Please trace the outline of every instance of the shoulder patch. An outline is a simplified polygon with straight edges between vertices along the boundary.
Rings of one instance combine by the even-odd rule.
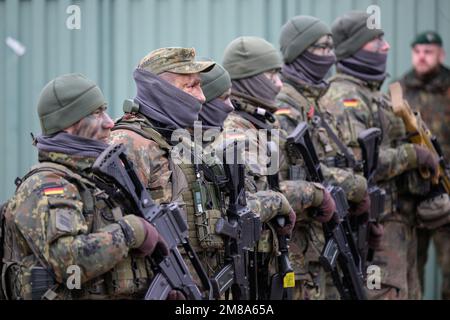
[[[343,105],[347,108],[353,108],[358,106],[359,104],[359,100],[357,99],[346,99],[344,100],[343,101]]]
[[[279,108],[275,113],[275,115],[289,115],[291,114],[291,110],[292,109],[284,107],[286,108]]]

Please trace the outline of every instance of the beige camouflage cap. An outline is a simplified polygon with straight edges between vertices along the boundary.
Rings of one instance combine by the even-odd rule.
[[[215,64],[215,62],[209,61],[195,61],[195,49],[193,48],[167,47],[169,48],[161,48],[151,52],[141,60],[138,66],[139,69],[143,69],[152,73],[158,75],[164,72],[169,72],[181,74],[191,74],[203,72],[208,72]]]

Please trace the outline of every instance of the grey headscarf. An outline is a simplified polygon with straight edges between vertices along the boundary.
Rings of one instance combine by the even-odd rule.
[[[99,140],[90,139],[74,135],[64,132],[60,132],[56,134],[48,136],[40,136],[36,138],[37,143],[36,146],[39,151],[60,153],[74,156],[96,158],[108,147],[108,144]]]
[[[232,90],[239,92],[264,101],[268,104],[273,104],[277,95],[278,95],[279,91],[269,79],[262,73],[248,78],[236,80],[232,80]]]
[[[384,81],[387,76],[386,70],[387,62],[387,54],[380,53],[374,52],[370,52],[366,50],[361,49],[348,58],[342,60],[338,62],[336,67],[338,71],[348,74],[364,81],[371,82],[380,82]]]
[[[136,69],[134,72],[134,78],[137,88],[137,94],[134,100],[140,105],[139,112],[150,119],[154,120],[170,129],[188,128],[192,128],[194,124],[198,119],[198,115],[201,109],[201,104],[197,99],[177,88],[168,82],[153,74],[143,69]]]

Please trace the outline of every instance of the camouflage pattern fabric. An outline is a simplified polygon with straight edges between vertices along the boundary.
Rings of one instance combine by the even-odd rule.
[[[90,176],[84,176],[90,193],[95,196],[94,212],[87,212],[87,206],[77,186],[72,179],[59,172],[41,171],[32,175],[22,183],[9,203],[6,213],[6,227],[8,236],[6,242],[5,259],[16,263],[12,269],[14,281],[13,298],[31,299],[31,268],[42,267],[42,263],[53,270],[57,281],[60,285],[56,291],[59,299],[122,299],[143,296],[148,288],[151,271],[144,259],[131,254],[121,227],[116,221],[117,217],[105,201],[104,193],[89,182]],[[40,152],[40,161],[59,164],[76,173],[88,172],[95,159],[87,158],[79,158],[62,154]],[[65,285],[69,266],[78,266],[81,271],[82,290],[69,291]]]
[[[385,211],[381,217],[385,230],[385,248],[375,253],[375,261],[380,261],[382,270],[382,286],[395,289],[371,292],[370,297],[374,299],[399,299],[413,297],[418,294],[417,265],[417,257],[411,253],[417,249],[417,242],[414,223],[415,219],[415,211],[398,209],[415,207],[404,198],[405,203],[399,203],[396,181],[400,175],[415,167],[416,163],[415,154],[412,144],[404,143],[405,135],[405,129],[402,120],[394,115],[389,98],[379,91],[379,83],[367,83],[346,74],[339,73],[330,79],[330,86],[326,94],[321,98],[320,102],[328,116],[327,120],[344,143],[353,150],[356,159],[361,159],[361,152],[357,142],[357,138],[360,132],[371,127],[378,127],[382,129],[383,139],[380,151],[376,180],[380,186],[387,191],[387,199],[385,205]],[[398,222],[398,216],[402,217]]]
[[[323,233],[320,224],[315,224],[314,227],[306,228],[300,227],[305,223],[314,224],[308,213],[309,208],[317,207],[321,204],[323,195],[323,188],[321,185],[303,180],[289,180],[287,173],[289,169],[289,158],[285,148],[286,132],[280,128],[280,123],[276,122],[272,125],[274,129],[279,129],[279,139],[277,142],[279,149],[279,169],[280,187],[281,191],[287,199],[297,215],[297,223],[294,229],[290,244],[289,254],[296,278],[296,286],[294,292],[294,299],[323,299],[324,295],[324,290],[320,288],[320,282],[325,282],[325,275],[318,264],[313,270],[309,267],[310,255],[315,257],[314,261],[317,261],[324,243]],[[242,136],[247,137],[246,130],[257,130],[255,125],[237,113],[231,113],[225,121],[224,128],[226,132],[236,132]],[[248,166],[250,174],[255,180],[254,185],[256,190],[263,188],[268,188],[266,178],[264,174],[265,169],[264,162],[253,161],[253,166]],[[234,98],[241,106],[253,103],[252,102],[236,96]],[[307,242],[301,241],[306,239],[313,239],[314,245],[307,248]],[[251,153],[250,157],[257,159],[257,155]],[[250,143],[260,143],[257,140],[253,141],[250,138]],[[248,153],[252,150],[260,150],[257,148],[249,148]],[[305,260],[305,248],[308,252],[308,256]],[[307,292],[305,291],[306,283],[309,287]],[[264,159],[263,155],[259,154],[258,156]],[[262,104],[257,106],[264,107]]]
[[[182,207],[187,214],[187,218],[191,243],[197,252],[209,275],[212,276],[223,264],[223,250],[204,250],[199,245],[199,236],[194,223],[190,221],[193,215],[192,193],[191,186],[188,182],[190,178],[186,174],[186,169],[194,165],[181,165],[175,164],[170,152],[171,148],[162,136],[150,138],[136,132],[152,125],[142,115],[133,115],[127,114],[122,120],[118,122],[117,127],[111,134],[111,143],[121,143],[125,145],[129,157],[134,163],[139,176],[146,185],[156,203],[162,203],[175,201]],[[285,201],[282,195],[277,192],[249,190],[247,195],[249,208],[259,215],[262,221],[270,219],[282,211]],[[123,128],[119,126],[127,122],[137,127],[136,131]],[[191,269],[191,273],[195,276],[195,271],[186,257],[187,262]],[[213,219],[208,222],[214,224]],[[181,170],[181,166],[186,168]]]
[[[181,74],[194,74],[208,70],[214,66],[216,62],[208,61],[195,61],[196,52],[194,48],[186,48],[170,47],[168,48],[161,48],[151,52],[140,61],[138,68],[145,70],[158,75],[164,72],[169,72]]]
[[[405,97],[413,109],[420,112],[422,118],[425,122],[430,130],[437,138],[442,148],[446,160],[450,162],[450,129],[448,125],[450,118],[450,71],[446,66],[441,66],[440,71],[436,74],[426,79],[421,79],[416,76],[414,70],[409,71],[400,81],[404,90]],[[431,231],[420,229],[418,231],[418,257],[419,275],[421,280],[422,288],[424,287],[424,268],[427,260],[428,246],[432,239],[438,254],[438,261],[443,273],[442,299],[450,299],[450,234],[448,227],[444,227],[437,230]]]
[[[286,132],[291,133],[301,121],[309,123],[312,140],[319,158],[322,162],[326,157],[334,157],[339,151],[324,127],[317,123],[317,112],[323,113],[318,101],[328,89],[300,83],[291,83],[284,82],[283,87],[277,98],[278,109],[275,115],[280,125]],[[296,293],[298,298],[307,299],[338,299],[339,297],[330,277],[320,267],[319,258],[323,244],[322,229],[320,223],[314,223],[310,219],[303,221],[304,224],[294,237],[292,252],[307,252],[305,256],[293,257],[298,275],[308,273],[309,277],[302,279]],[[360,175],[354,174],[350,168],[346,169],[331,167],[322,164],[322,170],[324,177],[330,184],[337,185],[343,188],[349,201],[358,202],[362,200],[367,188],[367,181]],[[310,237],[297,237],[302,234],[310,234]],[[313,242],[309,239],[318,239]]]

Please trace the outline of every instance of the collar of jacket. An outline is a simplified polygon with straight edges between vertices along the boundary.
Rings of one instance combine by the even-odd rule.
[[[355,77],[345,73],[338,71],[337,71],[336,75],[333,76],[328,79],[328,83],[341,80],[352,82],[360,86],[363,86],[368,88],[369,90],[374,91],[379,91],[381,88],[384,82],[378,82],[376,81],[372,82],[368,82]],[[387,79],[389,75],[385,78]]]
[[[325,87],[308,84],[304,82],[297,81],[293,79],[292,79],[288,76],[283,76],[282,81],[285,84],[292,86],[295,90],[306,98],[311,98],[315,100],[319,100],[328,90],[329,86],[328,83]]]
[[[96,158],[74,156],[61,153],[49,152],[43,151],[39,151],[38,156],[39,162],[53,162],[62,165],[79,174],[87,178],[91,177],[90,176],[90,169],[95,162]]]
[[[403,82],[406,87],[411,89],[422,90],[435,93],[433,92],[445,93],[449,89],[450,85],[450,69],[449,69],[442,65],[438,72],[429,75],[423,78],[417,77],[415,72],[412,68],[403,78]]]

